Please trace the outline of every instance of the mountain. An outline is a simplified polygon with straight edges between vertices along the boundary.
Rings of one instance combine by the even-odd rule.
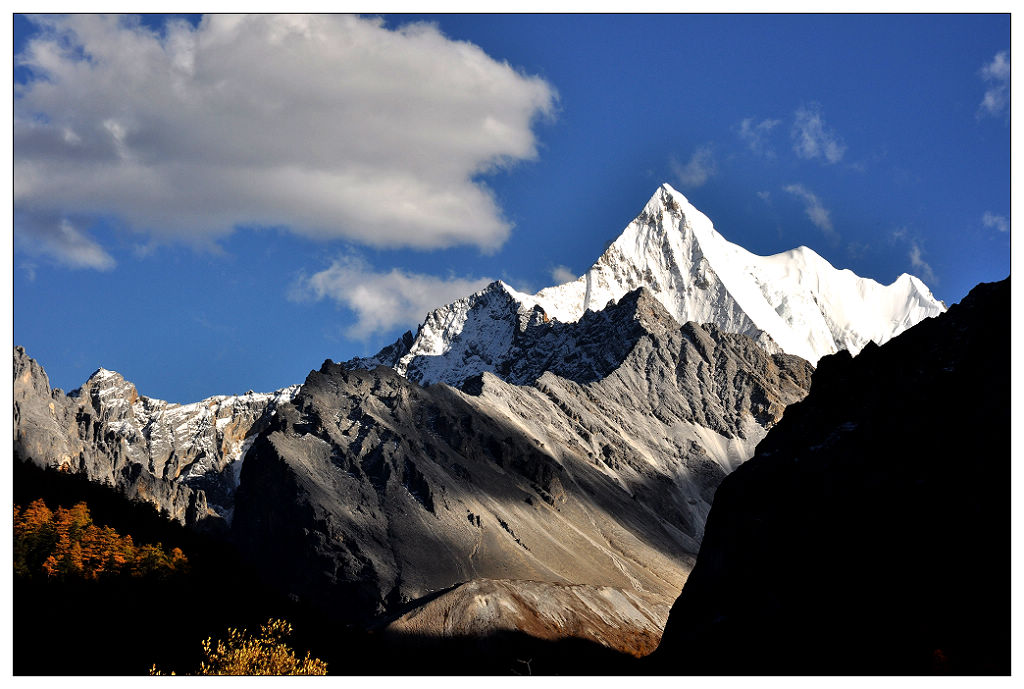
[[[749,335],[770,352],[786,352],[816,363],[822,356],[844,350],[857,354],[868,342],[883,343],[924,319],[946,310],[919,279],[904,273],[888,287],[833,266],[806,246],[763,258],[727,241],[684,196],[666,184],[660,187],[637,217],[584,275],[572,282],[547,288],[533,295],[521,293],[501,282],[429,313],[414,337],[411,331],[373,357],[352,359],[346,367],[371,369],[382,364],[421,384],[444,382],[458,386],[466,378],[486,370],[516,384],[526,383],[534,373],[514,369],[524,349],[545,342],[545,333],[561,324],[576,322],[590,311],[599,311],[642,285],[679,322],[713,323],[724,331]],[[560,355],[552,348],[552,360]]]
[[[226,534],[279,589],[316,604],[335,618],[362,625],[413,612],[439,591],[458,587],[431,609],[496,580],[498,601],[519,600],[520,614],[493,620],[496,633],[511,619],[542,621],[555,606],[571,603],[578,626],[567,632],[635,654],[652,648],[697,552],[707,512],[719,481],[747,458],[788,405],[805,395],[813,367],[799,357],[767,353],[749,337],[723,332],[714,325],[680,324],[642,287],[601,311],[520,336],[513,372],[519,386],[486,372],[465,378],[461,390],[442,383],[421,387],[384,366],[369,372],[327,362],[296,388],[174,405],[144,397],[118,374],[101,369],[71,396],[50,388],[44,370],[18,347],[15,351],[15,444],[17,457],[42,466],[61,467],[150,502],[177,519],[198,526],[222,525]],[[395,621],[391,631],[444,634],[443,628],[415,626],[433,618],[428,609],[413,623]],[[474,609],[484,617],[463,626],[485,625],[487,608],[459,603],[464,616]]]
[[[368,372],[329,362],[307,379],[291,404],[281,407],[247,453],[236,498],[232,533],[242,549],[266,563],[266,572],[297,597],[315,601],[347,618],[364,621],[415,607],[421,598],[462,583],[502,579],[504,595],[530,580],[532,589],[565,601],[567,584],[581,586],[576,605],[585,606],[611,588],[655,617],[658,629],[686,576],[702,535],[707,509],[720,479],[746,458],[789,403],[803,397],[812,369],[806,361],[784,354],[769,355],[746,336],[725,333],[711,325],[678,324],[644,288],[599,313],[592,312],[552,334],[573,341],[591,376],[581,383],[548,370],[528,385],[513,385],[487,372],[468,380],[461,391],[446,384],[419,386],[384,366]],[[628,635],[614,631],[615,620],[589,609],[576,611],[582,620],[609,620],[589,635],[628,644]],[[540,347],[520,363],[522,370],[539,370],[549,351]]]
[[[44,369],[20,347],[14,348],[14,454],[41,467],[49,467],[80,474],[93,481],[114,486],[127,497],[151,503],[179,522],[194,524],[230,520],[242,457],[268,418],[298,391],[297,385],[271,393],[249,393],[239,396],[215,396],[193,404],[176,404],[140,395],[134,385],[117,373],[100,368],[80,388],[66,395],[60,389],[51,389]]]
[[[915,277],[904,276],[888,287],[835,269],[807,248],[760,258],[726,241],[681,194],[664,185],[588,273],[575,281],[527,296],[500,282],[428,314],[422,326],[371,358],[324,364],[299,386],[180,405],[144,397],[119,374],[101,369],[74,393],[51,389],[42,367],[15,348],[15,456],[26,462],[76,473],[158,507],[177,521],[219,534],[241,550],[279,590],[317,606],[336,621],[412,636],[518,631],[551,635],[561,608],[568,633],[636,655],[652,648],[701,545],[708,511],[721,480],[746,461],[788,407],[807,394],[814,361],[827,352],[883,341],[944,308]]]
[[[1010,670],[1010,407],[1010,278],[999,283],[981,284],[945,314],[920,324],[881,347],[868,346],[855,358],[844,352],[820,360],[807,398],[792,406],[758,446],[755,455],[723,481],[715,496],[697,563],[673,608],[656,658],[656,672],[675,674],[1008,674]]]

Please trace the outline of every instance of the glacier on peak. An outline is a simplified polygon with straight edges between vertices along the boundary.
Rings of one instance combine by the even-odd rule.
[[[641,211],[584,275],[570,282],[545,288],[532,295],[519,292],[501,281],[429,313],[414,336],[411,332],[373,357],[349,360],[349,368],[371,368],[382,364],[421,384],[440,382],[458,385],[470,375],[507,369],[516,334],[530,327],[547,327],[550,321],[577,322],[588,310],[599,311],[637,288],[646,287],[677,322],[713,323],[724,331],[749,335],[770,352],[796,354],[815,364],[821,357],[844,349],[856,354],[871,340],[880,345],[921,321],[946,310],[919,278],[904,274],[888,286],[834,266],[805,245],[772,256],[759,256],[725,239],[714,227],[711,220],[668,184],[662,184]]]

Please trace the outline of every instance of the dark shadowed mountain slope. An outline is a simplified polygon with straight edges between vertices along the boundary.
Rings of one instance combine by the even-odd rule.
[[[868,345],[855,359],[843,352],[820,360],[808,397],[788,409],[784,418],[759,445],[755,456],[723,481],[715,497],[696,566],[672,611],[661,645],[652,658],[657,672],[696,674],[847,674],[1010,673],[1010,281],[980,285],[945,314],[925,321],[881,347]]]

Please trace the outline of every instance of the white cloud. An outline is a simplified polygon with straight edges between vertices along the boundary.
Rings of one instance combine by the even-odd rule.
[[[932,268],[922,257],[922,250],[916,240],[911,240],[911,244],[908,256],[913,267],[919,274],[919,277],[928,283],[937,283],[938,280]]]
[[[891,234],[891,241],[903,243],[909,246],[908,255],[914,274],[926,282],[934,284],[938,283],[939,281],[934,271],[928,262],[923,259],[923,250],[920,242],[917,237],[913,236],[907,228],[902,226],[893,230]]]
[[[562,284],[575,281],[578,277],[569,267],[562,265],[558,265],[551,268],[550,275],[555,284]]]
[[[480,290],[492,281],[490,278],[452,277],[445,279],[430,275],[407,272],[396,268],[386,272],[377,272],[363,259],[353,256],[342,256],[333,261],[330,267],[311,276],[301,278],[294,287],[290,296],[294,300],[328,298],[356,313],[357,322],[345,331],[349,337],[365,340],[374,334],[385,333],[398,327],[410,328],[418,324],[429,311]]]
[[[781,122],[776,119],[767,119],[755,124],[753,118],[746,118],[740,122],[738,131],[740,138],[744,140],[752,152],[758,155],[762,155],[768,158],[775,158],[775,152],[768,144],[766,140],[771,131]]]
[[[35,256],[46,256],[60,264],[73,268],[88,268],[105,271],[116,267],[116,261],[92,238],[77,228],[70,220],[44,215],[40,217],[30,215],[24,218],[20,218],[21,226],[28,230],[17,237],[18,248],[25,253]],[[35,272],[33,267],[32,276]]]
[[[1007,217],[999,215],[987,211],[983,214],[982,221],[984,226],[988,228],[992,228],[1005,233],[1009,231],[1009,221]]]
[[[690,159],[685,165],[681,165],[673,158],[670,163],[673,172],[682,186],[687,187],[700,187],[717,172],[717,166],[715,161],[711,144],[705,144],[696,148]]]
[[[1006,109],[1009,103],[1010,71],[1010,65],[1007,51],[1001,51],[995,55],[991,63],[984,65],[980,71],[981,78],[986,82],[987,86],[983,99],[978,110],[978,117],[988,116],[998,116]]]
[[[771,205],[771,195],[769,191],[765,190],[766,191],[760,191],[756,192],[757,196],[763,201],[767,204]]]
[[[37,267],[35,263],[31,261],[19,261],[19,267],[24,271],[26,278],[29,282],[34,282],[37,274],[36,271]]]
[[[1006,81],[1010,79],[1010,64],[1008,58],[1008,53],[1004,50],[995,55],[992,62],[984,66],[981,71],[983,78],[987,80]]]
[[[846,249],[846,253],[849,258],[855,260],[863,257],[870,248],[869,244],[862,242],[848,242]]]
[[[833,226],[830,216],[830,212],[826,209],[817,196],[801,184],[792,184],[784,187],[784,191],[794,195],[804,201],[806,214],[813,224],[819,228],[833,242],[837,241],[839,237]]]
[[[798,157],[806,159],[822,158],[829,163],[835,163],[841,160],[846,151],[846,147],[841,138],[832,130],[825,125],[820,105],[812,104],[797,109],[791,133],[794,146],[794,151]]]
[[[205,16],[198,26],[172,21],[161,36],[148,30],[133,18],[76,15],[36,17],[40,32],[15,59],[38,76],[16,90],[14,138],[15,207],[21,216],[37,220],[18,226],[20,233],[38,234],[41,218],[112,217],[156,239],[209,244],[240,226],[280,226],[317,239],[342,238],[373,246],[432,248],[467,244],[494,251],[507,239],[511,227],[479,175],[537,156],[534,121],[553,112],[557,96],[550,85],[491,58],[475,45],[448,39],[435,26],[419,23],[388,30],[382,20],[332,15]],[[54,255],[83,266],[81,234],[61,244],[59,227],[47,229],[49,239],[36,238]],[[105,252],[93,243],[97,268]]]

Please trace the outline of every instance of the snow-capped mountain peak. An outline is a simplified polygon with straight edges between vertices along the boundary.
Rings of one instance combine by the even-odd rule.
[[[711,220],[668,184],[661,185],[641,211],[585,274],[573,281],[543,289],[534,295],[524,294],[499,281],[474,294],[431,312],[414,337],[411,333],[370,359],[353,359],[348,365],[361,368],[385,365],[422,384],[439,381],[455,384],[478,372],[499,370],[510,352],[515,333],[553,321],[576,322],[589,310],[601,310],[639,287],[646,287],[678,322],[713,323],[725,331],[749,335],[770,352],[784,351],[816,363],[820,357],[845,348],[855,354],[870,340],[881,344],[922,320],[946,310],[919,279],[905,274],[888,286],[835,267],[805,245],[773,256],[758,256],[727,240],[716,230]]]

